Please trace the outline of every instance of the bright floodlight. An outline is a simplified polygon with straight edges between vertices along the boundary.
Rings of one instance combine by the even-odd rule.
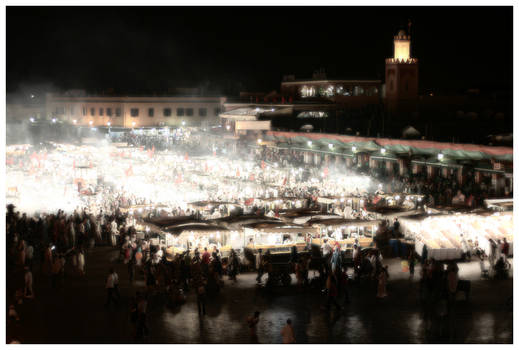
[[[356,146],[353,146],[352,149],[353,152],[356,152],[357,149]]]
[[[440,160],[441,161],[444,157],[445,156],[441,153],[439,153],[438,156],[438,160]]]
[[[382,154],[385,154],[386,153],[386,149],[384,148],[382,148],[381,151]]]

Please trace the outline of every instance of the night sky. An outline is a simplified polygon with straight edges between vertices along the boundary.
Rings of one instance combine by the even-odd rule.
[[[166,91],[171,87],[205,87],[221,93],[278,90],[283,74],[295,74],[297,79],[310,78],[314,70],[324,67],[329,78],[360,79],[384,79],[384,59],[393,55],[392,37],[401,28],[407,29],[408,18],[412,21],[412,54],[419,59],[420,89],[464,89],[469,88],[512,89],[513,7],[208,7],[7,7],[7,89],[12,92],[23,85],[49,83],[60,89],[82,88],[92,91],[114,88],[118,92]]]

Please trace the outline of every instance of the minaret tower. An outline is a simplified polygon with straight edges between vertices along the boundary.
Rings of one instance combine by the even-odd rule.
[[[386,72],[385,76],[386,92],[386,101],[389,108],[393,110],[404,104],[415,101],[418,95],[418,60],[411,57],[411,37],[404,30],[400,30],[394,38],[394,58],[386,58]]]

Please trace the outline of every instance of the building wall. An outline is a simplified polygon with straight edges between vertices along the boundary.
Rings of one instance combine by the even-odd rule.
[[[39,119],[45,117],[45,109],[44,105],[38,105],[16,104],[11,104],[7,103],[6,106],[6,123],[17,123],[24,122],[26,123],[30,121],[30,118]]]
[[[285,96],[290,96],[296,99],[304,99],[310,97],[318,97],[331,98],[339,96],[344,97],[369,96],[380,96],[382,88],[382,85],[380,81],[326,81],[313,81],[290,82],[282,82],[281,87],[281,94]],[[322,90],[325,94],[324,95],[320,93]]]
[[[109,122],[111,126],[129,127],[166,126],[180,126],[184,121],[186,126],[207,126],[219,123],[218,114],[222,109],[225,99],[220,97],[72,97],[48,96],[46,106],[48,115],[55,117],[62,121],[83,126],[107,126]],[[166,115],[165,109],[170,109],[170,116]],[[149,109],[153,109],[153,116],[149,115]],[[131,115],[134,110],[138,111],[136,115]]]

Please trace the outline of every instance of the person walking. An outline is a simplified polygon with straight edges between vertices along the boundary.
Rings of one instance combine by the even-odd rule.
[[[146,296],[139,293],[137,293],[137,339],[139,340],[143,338],[148,336],[149,332],[147,325],[146,319],[147,305],[147,300]]]
[[[326,309],[329,310],[332,304],[335,306],[337,310],[341,311],[342,309],[340,305],[339,305],[337,301],[338,291],[337,283],[335,274],[329,271],[326,283],[327,293],[327,300]]]
[[[283,340],[283,344],[291,344],[296,343],[294,332],[291,319],[287,319],[286,324],[281,331],[281,333]]]
[[[117,298],[117,303],[120,299],[119,286],[119,278],[117,273],[112,267],[113,275],[113,283],[114,287],[113,292],[116,296]]]
[[[259,322],[259,318],[260,312],[256,311],[253,316],[249,316],[247,320],[248,328],[249,326],[250,341],[251,343],[258,344],[259,342],[257,334],[257,325]]]

